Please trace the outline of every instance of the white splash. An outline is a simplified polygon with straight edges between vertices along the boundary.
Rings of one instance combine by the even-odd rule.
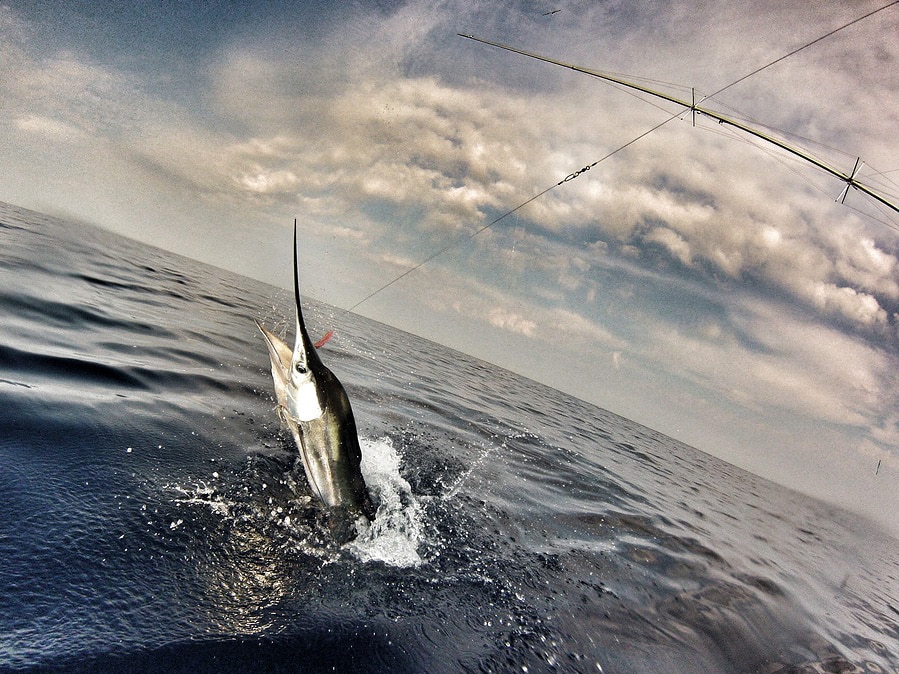
[[[417,549],[423,538],[422,514],[420,504],[412,492],[409,484],[400,474],[399,469],[401,457],[389,438],[372,440],[360,438],[363,456],[361,469],[368,488],[379,505],[374,522],[360,525],[357,538],[346,547],[363,562],[378,561],[396,567],[417,567],[423,563]]]
[[[230,516],[231,504],[224,496],[216,492],[215,487],[207,484],[205,481],[200,481],[191,487],[186,487],[179,485],[168,485],[169,488],[183,496],[173,501],[180,504],[208,506],[209,510],[218,515],[225,517]]]

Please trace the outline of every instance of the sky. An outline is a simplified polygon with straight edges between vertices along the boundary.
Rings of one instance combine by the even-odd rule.
[[[0,200],[51,214],[88,221],[155,245],[285,287],[290,285],[291,225],[298,218],[303,293],[447,345],[587,400],[780,483],[872,517],[899,535],[899,219],[854,189],[840,205],[841,181],[700,115],[695,124],[679,107],[623,91],[600,80],[459,37],[470,33],[591,69],[622,74],[726,114],[772,129],[844,172],[864,160],[858,179],[892,196],[899,194],[899,3],[778,60],[889,1],[820,3],[742,2],[421,0],[409,2],[124,2],[0,0]],[[549,188],[544,194],[486,229],[485,225]],[[562,179],[599,160],[593,168],[554,188]]]

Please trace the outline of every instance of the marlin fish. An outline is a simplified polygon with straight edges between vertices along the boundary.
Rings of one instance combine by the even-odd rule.
[[[307,331],[302,313],[299,289],[297,250],[297,226],[294,222],[294,285],[296,309],[296,337],[293,351],[284,341],[255,321],[266,340],[269,353],[279,416],[291,432],[298,448],[306,476],[313,492],[332,514],[338,514],[346,521],[362,516],[373,519],[373,509],[360,468],[361,452],[354,416],[345,390],[334,374],[323,364]]]

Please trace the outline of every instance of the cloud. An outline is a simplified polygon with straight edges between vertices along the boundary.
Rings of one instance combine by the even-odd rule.
[[[661,367],[676,373],[758,414],[771,408],[828,422],[867,428],[882,410],[896,404],[893,369],[896,359],[885,352],[833,329],[798,317],[786,308],[754,300],[734,303],[729,316],[730,327],[720,324],[691,331],[659,322],[642,348],[642,356],[657,361]]]
[[[537,324],[532,320],[526,318],[519,314],[510,311],[502,307],[495,307],[487,313],[487,319],[490,324],[502,330],[521,334],[528,337],[532,337],[536,335]]]
[[[840,240],[834,247],[839,256],[834,262],[834,272],[849,283],[853,284],[862,290],[882,296],[892,301],[899,300],[899,262],[895,253],[890,253],[883,249],[869,236],[861,235],[857,232],[850,232],[846,230],[839,230]]]
[[[872,440],[879,444],[881,453],[890,455],[895,466],[899,468],[899,454],[884,448],[896,448],[899,444],[899,413],[893,412],[888,412],[882,419],[871,431],[870,436]]]
[[[684,266],[691,266],[693,259],[689,243],[678,233],[666,227],[659,227],[649,231],[642,241],[649,243],[657,243],[663,246],[670,254],[681,262]]]
[[[68,123],[39,115],[26,115],[15,120],[14,124],[18,130],[39,136],[48,141],[67,143],[83,142],[87,137],[82,130]]]
[[[811,300],[814,304],[825,312],[840,315],[847,318],[857,324],[868,326],[887,325],[887,314],[880,306],[876,298],[866,293],[860,292],[850,287],[839,287],[834,284],[818,282],[811,289]]]

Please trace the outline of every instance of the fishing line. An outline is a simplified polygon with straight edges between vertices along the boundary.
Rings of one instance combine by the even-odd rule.
[[[716,100],[716,109],[721,109],[729,112],[728,117],[747,125],[752,125],[777,134],[784,138],[797,141],[797,147],[809,152],[807,145],[813,146],[836,154],[851,161],[855,160],[857,155],[853,155],[839,148],[794,132],[782,130],[767,123],[747,116],[739,110],[725,103]],[[702,100],[710,99],[712,96],[704,96]],[[801,146],[798,141],[808,144]]]
[[[880,185],[883,191],[887,191],[884,186],[888,185],[891,188],[899,190],[899,183],[898,183],[888,176],[888,174],[899,171],[899,169],[891,169],[893,170],[881,171],[876,170],[868,176],[867,181]],[[880,177],[883,180],[875,180]]]
[[[842,205],[864,217],[885,225],[890,228],[899,231],[899,225],[894,221],[886,219],[890,217],[891,213],[882,205],[876,202],[869,202],[866,203],[876,209],[882,215],[884,219],[876,217],[858,208],[844,202]]]
[[[669,109],[649,99],[642,96],[638,93],[614,82],[608,84],[617,90],[659,110],[667,114],[671,114]],[[690,110],[688,108],[687,110],[676,113],[679,116]]]

